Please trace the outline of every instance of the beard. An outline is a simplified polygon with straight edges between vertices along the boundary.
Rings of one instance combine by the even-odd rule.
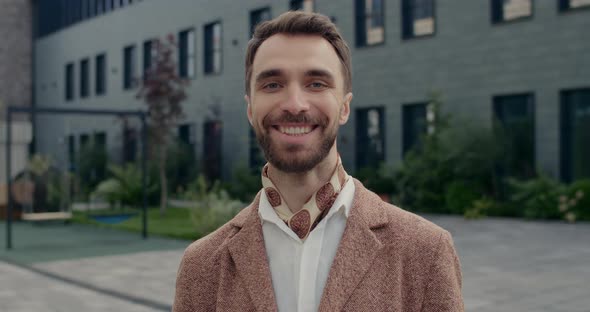
[[[304,113],[295,115],[285,111],[281,116],[274,118],[270,114],[263,119],[261,130],[257,125],[254,128],[257,140],[264,153],[266,160],[275,167],[280,170],[287,173],[301,173],[309,171],[318,165],[322,160],[326,158],[336,139],[337,133],[339,127],[338,122],[331,126],[326,116],[314,118]],[[317,128],[312,131],[320,131],[320,140],[317,146],[313,146],[306,151],[304,146],[296,145],[285,145],[272,140],[270,136],[272,125],[280,122],[293,123],[301,123],[317,125]]]

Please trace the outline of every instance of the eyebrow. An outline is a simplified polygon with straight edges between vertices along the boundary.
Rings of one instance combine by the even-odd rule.
[[[280,69],[269,69],[261,72],[257,75],[255,79],[255,83],[259,83],[259,82],[269,78],[284,76],[284,71]],[[329,71],[321,69],[312,69],[305,72],[303,76],[308,77],[323,78],[334,82],[334,77]]]

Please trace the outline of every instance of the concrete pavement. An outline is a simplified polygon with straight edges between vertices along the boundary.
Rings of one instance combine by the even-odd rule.
[[[426,218],[438,224],[452,233],[462,262],[464,299],[467,311],[553,311],[590,312],[590,223],[568,224],[561,222],[538,222],[496,218],[468,221],[459,217],[426,215]],[[0,311],[156,311],[169,310],[173,300],[175,275],[184,247],[190,243],[174,241],[170,246],[158,241],[159,248],[129,248],[131,252],[124,252],[127,242],[117,245],[118,252],[110,252],[103,256],[85,252],[83,257],[62,258],[54,256],[45,256],[39,261],[18,261],[19,257],[5,258],[6,252],[0,253],[0,257],[18,265],[0,262]],[[51,249],[49,245],[44,248],[48,253]]]

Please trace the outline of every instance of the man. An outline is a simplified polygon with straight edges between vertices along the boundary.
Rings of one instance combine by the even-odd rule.
[[[345,172],[338,154],[335,140],[339,126],[346,124],[349,117],[352,95],[350,51],[330,19],[318,14],[289,12],[259,25],[248,45],[246,60],[246,89],[247,115],[268,162],[262,171],[263,188],[254,201],[233,219],[213,233],[193,243],[187,248],[178,272],[174,311],[463,311],[460,265],[449,233],[424,219],[386,203]]]

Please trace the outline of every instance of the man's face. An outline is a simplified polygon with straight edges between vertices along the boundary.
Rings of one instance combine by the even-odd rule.
[[[253,64],[250,85],[250,96],[246,95],[248,118],[255,131],[257,139],[270,163],[281,171],[288,172],[305,172],[310,170],[322,161],[335,146],[335,140],[339,126],[348,122],[352,93],[344,94],[344,83],[341,63],[334,49],[329,42],[319,36],[277,34],[264,41],[257,51]]]

